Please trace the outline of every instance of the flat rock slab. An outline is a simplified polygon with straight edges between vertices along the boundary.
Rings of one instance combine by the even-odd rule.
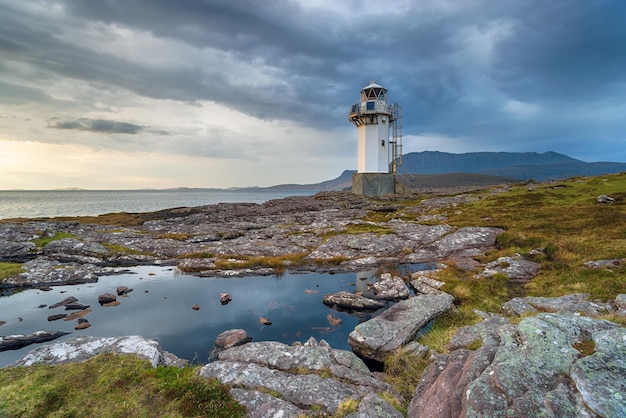
[[[611,313],[614,309],[610,303],[598,302],[589,300],[589,294],[571,294],[563,296],[551,298],[541,297],[533,297],[515,298],[507,302],[502,305],[502,311],[509,316],[522,316],[539,312],[567,313],[571,314],[578,313],[582,313],[588,316],[597,316]]]
[[[85,361],[94,356],[107,353],[122,354],[134,354],[143,359],[149,360],[154,368],[160,365],[171,366],[184,366],[187,362],[166,351],[162,350],[158,341],[137,336],[107,337],[79,336],[63,341],[40,347],[28,353],[18,360],[10,364],[9,367],[28,366],[38,364],[62,364]]]
[[[38,331],[28,335],[16,335],[0,336],[0,351],[15,350],[25,347],[32,344],[46,342],[53,340],[70,333],[67,332],[59,331]]]
[[[335,307],[342,309],[353,310],[377,310],[384,307],[385,303],[371,299],[352,293],[346,291],[342,291],[337,293],[325,295],[323,298],[323,303],[328,306]]]
[[[453,297],[447,294],[435,295],[423,294],[412,298],[399,302],[378,316],[358,325],[349,335],[348,342],[354,351],[362,356],[382,362],[392,352],[411,340],[419,330],[426,326],[432,319],[452,308]]]
[[[513,281],[524,282],[531,280],[539,273],[540,268],[540,264],[533,261],[527,260],[520,255],[501,257],[494,261],[487,264],[485,268],[477,277],[489,278],[499,273],[504,275],[509,279]]]

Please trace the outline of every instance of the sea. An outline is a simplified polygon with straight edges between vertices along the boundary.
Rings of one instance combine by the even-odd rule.
[[[126,212],[131,213],[149,212],[178,207],[190,207],[221,203],[239,203],[244,202],[261,203],[274,199],[278,199],[290,196],[312,195],[317,192],[304,190],[294,191],[282,191],[262,189],[169,189],[165,190],[60,190],[38,191],[0,191],[0,219],[72,216],[95,216],[110,213]]]

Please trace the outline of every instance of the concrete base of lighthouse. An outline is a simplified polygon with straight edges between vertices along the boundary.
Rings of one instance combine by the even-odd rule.
[[[378,196],[395,193],[395,175],[391,173],[354,173],[352,176],[352,192],[356,194],[367,195],[374,195]]]

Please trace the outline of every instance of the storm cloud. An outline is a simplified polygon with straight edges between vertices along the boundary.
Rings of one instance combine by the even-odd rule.
[[[99,119],[88,119],[83,118],[79,119],[55,122],[49,124],[49,127],[57,129],[71,129],[101,133],[108,133],[129,134],[133,135],[141,132],[144,128],[140,126],[130,123]]]

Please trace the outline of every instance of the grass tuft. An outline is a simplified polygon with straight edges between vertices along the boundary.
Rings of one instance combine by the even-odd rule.
[[[74,417],[83,416],[157,416],[180,417],[196,416],[227,417],[244,417],[247,410],[232,399],[227,388],[215,380],[201,378],[196,375],[197,367],[178,368],[170,367],[151,368],[149,362],[132,356],[118,356],[110,354],[94,357],[83,363],[74,363],[57,366],[37,366],[0,369],[0,411],[10,417],[52,416]]]

